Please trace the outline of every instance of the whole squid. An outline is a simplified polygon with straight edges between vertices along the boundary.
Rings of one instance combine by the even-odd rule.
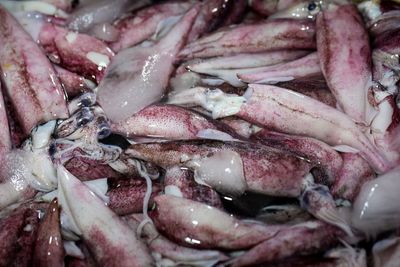
[[[222,93],[220,90],[209,90],[202,88],[196,88],[187,90],[170,98],[170,103],[200,105],[211,112],[214,118],[218,118],[233,115],[235,115],[243,119],[268,128],[286,133],[316,138],[330,145],[336,146],[338,150],[357,152],[369,162],[377,172],[383,172],[387,170],[391,167],[390,163],[367,137],[348,116],[337,110],[318,101],[306,96],[293,91],[273,86],[251,84],[243,96]]]
[[[372,84],[371,61],[371,54],[368,35],[361,17],[356,7],[352,4],[342,5],[343,6],[330,5],[328,9],[318,14],[316,24],[317,49],[321,64],[321,68],[329,87],[336,98],[341,109],[358,123],[369,125],[374,117],[376,113],[368,98],[370,88]]]
[[[210,34],[199,39],[187,45],[180,53],[181,59],[203,58],[226,55],[230,55],[234,53],[265,52],[274,50],[293,49],[313,49],[316,47],[314,38],[315,36],[315,27],[312,22],[303,20],[283,19],[279,19],[251,24],[242,24]]]
[[[248,248],[265,240],[274,237],[281,229],[285,229],[285,226],[267,226],[260,224],[241,221],[216,208],[194,201],[172,196],[162,195],[155,197],[156,209],[151,212],[151,216],[157,229],[168,238],[184,246],[207,249],[208,248],[217,248],[231,250]]]
[[[98,264],[104,265],[113,264],[120,266],[152,266],[153,261],[145,245],[141,242],[133,231],[119,218],[86,186],[62,167],[61,165],[58,169],[59,183],[58,196],[61,206],[72,221],[74,226],[83,239]]]

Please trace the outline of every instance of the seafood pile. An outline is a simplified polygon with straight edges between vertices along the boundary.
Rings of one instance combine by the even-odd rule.
[[[398,266],[400,259],[400,194],[400,96],[400,3],[396,0],[367,1],[325,0],[267,0],[71,1],[67,0],[11,1],[0,0],[0,164],[0,266],[348,266]]]

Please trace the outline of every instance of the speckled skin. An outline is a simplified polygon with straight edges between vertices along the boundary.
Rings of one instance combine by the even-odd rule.
[[[16,115],[22,127],[25,138],[35,126],[41,123],[60,118],[68,118],[68,113],[64,93],[61,85],[56,77],[56,74],[51,64],[38,46],[11,15],[2,7],[0,7],[0,48],[0,66],[2,73],[3,88],[9,97],[16,111]]]
[[[330,185],[336,181],[338,174],[341,170],[343,165],[343,161],[341,155],[330,146],[325,143],[313,138],[304,137],[279,133],[270,131],[264,129],[250,137],[254,140],[263,144],[294,153],[299,156],[310,160],[322,169],[321,175],[316,175],[315,177],[318,182],[323,184]]]
[[[245,178],[248,186],[248,190],[270,195],[279,196],[296,197],[300,195],[303,178],[313,166],[300,158],[278,150],[250,143],[234,142],[207,141],[201,140],[197,141],[191,140],[189,141],[182,141],[158,143],[139,144],[130,146],[121,157],[131,157],[149,161],[166,169],[172,167],[185,165],[185,157],[191,158],[196,156],[205,157],[210,156],[217,151],[226,150],[230,150],[238,153],[242,158]]]
[[[344,236],[342,231],[334,227],[318,221],[312,221],[302,224],[296,225],[286,230],[281,231],[273,238],[265,241],[257,245],[242,255],[234,262],[233,266],[237,267],[242,266],[253,266],[256,264],[265,264],[280,260],[297,255],[302,255],[313,254],[324,251],[328,248],[340,242],[338,238],[339,238]],[[307,224],[313,224],[313,227],[308,227]]]
[[[2,241],[0,244],[0,266],[32,266],[33,249],[36,238],[39,221],[34,205],[31,207],[24,205],[22,205],[5,218],[0,221],[0,237]]]
[[[165,175],[164,182],[164,188],[168,186],[176,186],[181,192],[183,197],[192,200],[222,209],[223,207],[221,200],[219,196],[216,191],[211,188],[207,186],[201,185],[196,183],[193,176],[193,172],[188,169],[182,169],[179,167],[175,167],[167,170]]]
[[[133,179],[129,179],[130,181],[128,185],[122,185],[111,188],[107,193],[108,198],[109,196],[109,201],[108,205],[113,211],[119,215],[126,215],[132,213],[141,213],[143,210],[143,202],[145,194],[147,190],[146,181],[142,178],[137,178]],[[153,206],[153,201],[154,197],[160,193],[162,189],[159,183],[154,183],[153,181],[152,194],[149,203],[149,207]],[[123,178],[119,180],[127,179]]]
[[[371,118],[372,107],[369,103],[367,97],[372,75],[371,70],[371,54],[368,35],[361,17],[355,5],[349,4],[322,11],[318,14],[316,22],[317,49],[320,59],[322,71],[332,92],[335,96],[342,110],[359,123],[370,124]]]
[[[117,41],[110,43],[110,47],[116,52],[126,48],[131,47],[151,37],[155,32],[159,23],[168,17],[180,15],[189,9],[192,3],[178,2],[171,2],[151,6],[138,11],[133,15],[118,21],[115,24],[116,29],[118,29],[120,35]]]
[[[278,19],[270,21],[247,25],[241,25],[223,30],[201,38],[196,41],[189,44],[180,52],[180,57],[185,59],[220,56],[236,53],[258,52],[285,49],[314,49],[316,46],[314,38],[315,31],[313,23],[305,20]],[[306,27],[308,30],[301,30]]]
[[[194,201],[182,198],[166,195],[155,197],[156,206],[156,210],[151,212],[151,216],[158,230],[176,243],[195,248],[213,249],[218,248],[231,250],[247,248],[259,243],[276,235],[278,231],[287,228],[286,226],[266,226],[254,223],[245,223],[238,220],[228,214],[210,206]]]
[[[188,109],[172,105],[152,105],[145,108],[122,122],[112,124],[112,131],[127,137],[141,136],[167,139],[172,140],[177,139],[196,139],[199,131],[209,129],[218,130],[218,125],[210,119],[200,114]]]
[[[79,33],[72,42],[68,41],[67,36],[70,32],[66,29],[57,26],[47,22],[42,28],[39,37],[39,42],[46,52],[55,63],[60,65],[66,69],[84,76],[86,78],[99,82],[104,75],[105,69],[104,67],[99,66],[87,58],[87,53],[94,52],[107,56],[111,62],[111,60],[114,54],[110,48],[103,42],[89,35]]]
[[[331,191],[334,197],[339,198],[346,199],[352,202],[358,194],[360,190],[362,185],[366,182],[375,178],[376,174],[366,161],[363,158],[356,154],[346,153],[342,153],[343,161],[343,166],[338,174],[338,178],[335,182],[331,189]]]

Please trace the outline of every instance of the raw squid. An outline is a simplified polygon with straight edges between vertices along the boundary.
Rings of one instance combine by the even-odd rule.
[[[318,14],[316,23],[317,41],[317,48],[321,64],[322,71],[332,92],[335,96],[341,109],[359,123],[370,124],[376,112],[368,100],[368,95],[372,80],[370,56],[371,58],[368,35],[363,24],[362,19],[354,5],[347,5],[339,6],[331,5],[328,9]]]
[[[103,42],[86,34],[82,34],[70,31],[61,27],[56,26],[53,24],[47,23],[42,28],[39,37],[39,41],[41,45],[50,56],[55,64],[59,64],[63,67],[71,71],[98,82],[102,79],[106,68],[109,64],[114,54]]]
[[[356,3],[345,0],[270,0],[110,1],[82,0],[0,1],[0,165],[0,266],[158,266],[162,267],[181,266],[205,267],[226,266],[357,266],[397,264],[399,217],[397,183],[400,170],[399,28],[398,0],[363,0]]]
[[[216,56],[229,55],[233,53],[261,52],[284,49],[315,49],[315,28],[312,22],[301,20],[279,19],[248,25],[239,25],[235,27],[219,31],[207,36],[201,38],[196,41],[189,44],[180,52],[180,57],[184,59],[199,57],[212,57]]]
[[[138,11],[130,17],[117,21],[115,27],[119,34],[119,38],[115,41],[110,43],[110,47],[116,52],[135,45],[145,40],[158,31],[163,29],[158,29],[163,22],[167,22],[168,19],[178,18],[183,13],[188,10],[193,3],[171,2],[172,3],[167,3],[151,6]]]
[[[238,77],[242,82],[250,83],[275,84],[273,83],[288,81],[309,76],[314,76],[320,74],[321,70],[319,64],[319,59],[317,53],[312,53],[306,56],[288,63],[283,63],[277,66],[273,66],[262,68],[260,68],[254,72],[250,72],[245,74],[239,74]]]
[[[344,235],[339,230],[333,227],[317,221],[311,221],[303,224],[295,225],[288,229],[280,231],[274,238],[264,241],[245,253],[235,260],[233,266],[251,266],[258,263],[264,263],[280,260],[298,254],[304,255],[308,253],[312,254],[319,250],[322,251],[330,247],[338,242],[338,237]]]
[[[129,229],[127,225],[105,206],[101,200],[95,195],[83,184],[69,173],[62,167],[58,167],[59,189],[59,197],[62,208],[66,211],[73,221],[73,223],[78,230],[96,260],[100,264],[114,264],[120,266],[151,266],[153,261],[147,249],[136,236],[134,232]]]
[[[18,23],[4,8],[0,6],[0,64],[3,75],[5,90],[10,97],[18,114],[18,119],[26,136],[35,126],[41,123],[60,118],[68,118],[68,113],[64,93],[52,66],[40,49]]]
[[[117,123],[128,118],[148,105],[161,99],[173,68],[172,64],[179,49],[184,43],[187,35],[198,12],[198,6],[191,9],[170,32],[157,44],[151,47],[135,47],[124,50],[115,57],[113,59],[102,82],[99,84],[98,93],[99,102],[110,120]],[[139,95],[141,97],[131,97]]]
[[[152,105],[145,108],[123,122],[112,124],[112,131],[128,137],[142,136],[172,140],[175,139],[195,139],[210,136],[210,138],[214,135],[221,138],[229,138],[229,134],[221,131],[222,127],[217,122],[213,121],[202,115],[191,110],[172,105]]]
[[[48,207],[46,212],[45,217],[41,222],[39,227],[35,245],[33,262],[35,266],[52,266],[59,267],[63,266],[64,262],[64,250],[63,243],[61,235],[60,226],[59,212],[60,212],[57,199],[54,199]]]
[[[159,231],[179,244],[196,248],[210,248],[235,249],[246,248],[259,243],[266,239],[273,238],[284,226],[266,226],[259,224],[242,222],[217,209],[201,203],[173,196],[162,195],[155,198],[156,208],[150,215]]]
[[[383,172],[390,168],[390,164],[357,126],[349,117],[337,110],[313,99],[295,92],[273,86],[257,85],[251,84],[243,97],[233,95],[225,94],[218,90],[210,91],[199,88],[192,89],[184,92],[171,98],[170,103],[181,104],[195,104],[200,105],[212,112],[214,118],[235,115],[250,122],[291,134],[313,137],[321,140],[342,150],[350,150],[360,153],[371,165],[377,172]],[[296,117],[292,116],[296,113]]]

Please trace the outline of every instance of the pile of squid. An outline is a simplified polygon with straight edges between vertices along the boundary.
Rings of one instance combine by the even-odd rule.
[[[400,261],[400,97],[400,3],[396,0],[367,1],[325,0],[207,0],[171,1],[131,0],[71,1],[67,0],[1,1],[0,6],[0,226],[0,266],[280,266],[397,266]]]

